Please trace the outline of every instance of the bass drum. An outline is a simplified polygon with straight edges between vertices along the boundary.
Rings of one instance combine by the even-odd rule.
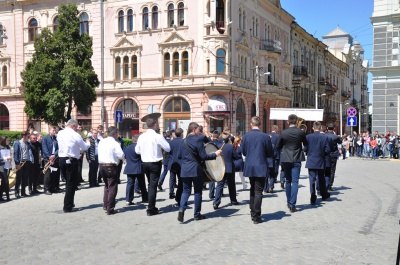
[[[204,163],[204,170],[206,177],[203,182],[217,182],[222,180],[224,176],[225,172],[225,164],[223,156],[222,155],[215,158],[217,159],[213,160],[206,160]],[[205,146],[206,153],[208,154],[215,153],[218,149],[218,148],[215,144],[211,143],[207,143]]]
[[[16,180],[16,172],[14,170],[10,170],[9,177],[9,187],[10,189],[15,186]]]

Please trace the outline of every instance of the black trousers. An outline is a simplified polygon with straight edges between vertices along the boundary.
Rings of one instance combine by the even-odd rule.
[[[29,177],[29,190],[30,192],[35,191],[37,190],[39,177],[40,173],[40,164],[32,163],[31,166]]]
[[[250,201],[251,217],[253,220],[260,217],[261,215],[262,198],[262,194],[266,179],[265,177],[249,177],[250,181]]]
[[[102,178],[104,182],[105,186],[104,185],[103,203],[103,207],[108,211],[106,212],[111,212],[114,210],[116,201],[115,200],[118,190],[117,175],[117,166],[100,166],[99,174]]]
[[[82,154],[82,158],[78,159],[78,182],[84,182],[82,174],[83,160],[83,156]]]
[[[26,195],[26,187],[28,184],[28,180],[31,168],[31,163],[30,161],[26,161],[24,165],[16,172],[16,178],[15,193],[18,194],[19,194],[19,190],[21,187],[21,195]]]
[[[330,166],[331,170],[330,175],[329,187],[330,189],[333,185],[335,177],[337,161],[339,159],[335,158],[331,158],[331,168]]]
[[[78,160],[74,158],[72,159],[71,159],[67,157],[60,157],[59,160],[60,171],[61,171],[66,180],[66,187],[64,201],[64,205],[63,210],[69,211],[73,209],[74,205],[74,202],[75,190],[78,180]]]
[[[148,194],[145,181],[144,174],[127,174],[126,196],[126,202],[132,202],[134,198],[134,188],[136,179],[138,180],[138,184],[140,188],[142,199],[142,201],[148,201]]]
[[[148,207],[147,212],[153,212],[159,210],[155,207],[156,201],[157,191],[157,187],[161,172],[162,166],[162,162],[160,161],[158,162],[143,162],[143,170],[148,180]]]
[[[98,161],[98,157],[96,154],[95,159],[96,160],[90,160],[89,165],[89,184],[90,186],[94,186],[97,185],[98,171],[99,165]]]
[[[57,158],[54,163],[51,167],[59,169],[56,171],[51,172],[51,169],[49,168],[44,175],[44,181],[43,179],[44,187],[44,191],[48,191],[52,192],[56,190],[55,189],[59,187],[60,179],[59,159]],[[47,164],[49,160],[45,160],[45,164]]]
[[[178,186],[176,191],[175,200],[178,204],[179,206],[180,204],[181,199],[183,190],[183,184],[180,174],[180,169],[179,171],[173,172],[171,170],[170,175],[171,177],[171,174],[175,174],[178,180]]]
[[[5,193],[7,198],[9,198],[9,184],[8,169],[4,169],[4,172],[0,172],[1,183],[0,190],[0,199],[1,199],[3,195],[3,191]]]

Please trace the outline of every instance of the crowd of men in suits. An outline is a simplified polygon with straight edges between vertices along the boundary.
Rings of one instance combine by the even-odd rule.
[[[310,191],[310,204],[316,204],[318,194],[326,201],[330,196],[329,192],[333,187],[337,160],[340,156],[338,147],[343,140],[335,134],[333,124],[328,124],[326,129],[319,121],[313,124],[313,133],[306,135],[305,131],[297,127],[297,115],[290,115],[287,122],[289,127],[279,134],[278,127],[274,125],[270,134],[266,134],[259,129],[261,122],[259,117],[252,117],[250,123],[252,129],[241,138],[238,134],[235,138],[226,127],[221,134],[216,131],[210,136],[202,134],[202,126],[194,122],[190,123],[185,138],[181,127],[172,132],[166,132],[164,136],[158,133],[158,117],[150,116],[145,119],[148,128],[146,132],[132,137],[133,144],[125,148],[118,142],[118,129],[112,126],[108,130],[109,134],[107,141],[103,139],[102,130],[92,130],[91,134],[85,142],[78,133],[80,127],[75,120],[70,120],[65,129],[56,135],[57,128],[52,128],[47,136],[41,142],[41,150],[45,165],[49,165],[44,177],[44,193],[50,195],[54,192],[59,192],[59,173],[67,180],[63,212],[75,211],[74,196],[82,177],[80,160],[85,152],[89,165],[89,187],[98,187],[100,181],[104,181],[103,209],[110,215],[117,213],[115,202],[122,160],[126,159],[126,165],[123,173],[127,175],[126,196],[126,206],[134,205],[135,182],[141,194],[142,202],[148,203],[147,216],[158,215],[160,212],[156,205],[157,190],[161,190],[166,175],[170,172],[169,189],[169,198],[175,200],[178,207],[178,222],[184,222],[184,214],[188,206],[188,199],[194,189],[194,220],[202,220],[207,217],[201,213],[202,196],[204,187],[204,161],[215,159],[222,154],[225,166],[224,178],[215,184],[210,181],[209,196],[212,201],[214,210],[218,210],[221,203],[224,185],[228,185],[230,205],[239,205],[236,196],[235,173],[240,172],[250,180],[250,207],[251,219],[254,224],[262,223],[261,208],[263,195],[274,192],[274,185],[278,180],[279,166],[281,170],[279,182],[286,193],[288,210],[292,213],[296,212],[297,196],[301,165],[307,155],[306,167],[309,171]],[[29,145],[25,144],[28,133],[22,135],[22,139],[14,144],[14,159],[18,169],[21,162],[33,164],[36,158],[28,158],[32,152]],[[27,196],[25,192],[24,171],[20,169],[17,173],[16,197]],[[217,151],[210,153],[205,152],[205,144],[210,142],[216,145]],[[38,192],[36,181],[32,182],[33,191]]]

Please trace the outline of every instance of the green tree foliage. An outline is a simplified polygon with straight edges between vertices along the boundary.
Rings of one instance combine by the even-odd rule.
[[[34,44],[35,50],[32,61],[28,62],[23,72],[21,73],[23,90],[26,105],[24,110],[31,119],[43,119],[46,123],[55,124],[70,119],[73,107],[76,106],[80,109],[84,109],[91,106],[96,99],[95,87],[99,85],[98,77],[94,70],[91,62],[91,58],[93,54],[92,47],[92,38],[87,34],[80,34],[79,22],[77,6],[74,4],[68,4],[59,6],[59,17],[58,15],[59,27],[54,33],[44,27],[40,35],[36,38]]]

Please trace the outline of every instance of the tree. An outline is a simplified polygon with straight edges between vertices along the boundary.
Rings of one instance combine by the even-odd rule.
[[[99,84],[98,77],[94,70],[91,62],[91,58],[93,54],[91,37],[87,33],[80,34],[80,24],[78,16],[78,10],[76,4],[68,4],[59,6],[59,17],[58,15],[59,27],[53,34],[49,29],[44,28],[39,36],[35,40],[34,46],[35,50],[31,61],[27,62],[25,69],[21,73],[24,99],[26,104],[24,110],[30,119],[42,119],[46,122],[52,124],[56,124],[67,121],[71,118],[71,112],[74,106],[83,109],[90,107],[96,99],[96,94],[95,89]]]

